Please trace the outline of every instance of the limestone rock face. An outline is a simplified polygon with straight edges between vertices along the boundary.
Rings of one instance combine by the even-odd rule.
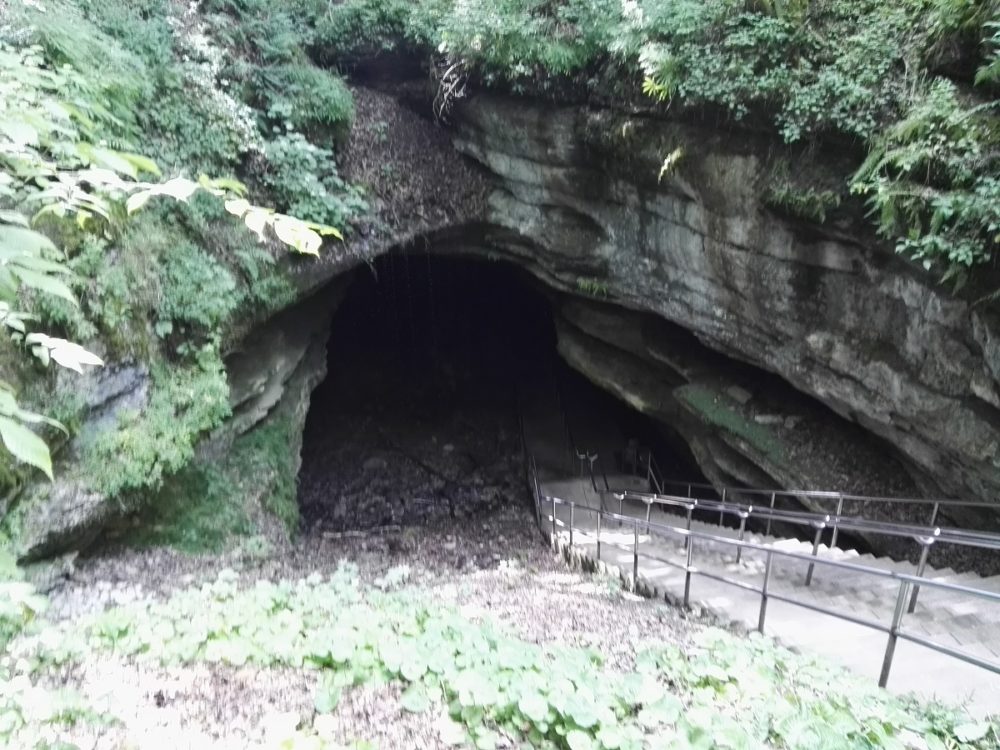
[[[959,497],[993,499],[1000,488],[1000,416],[997,385],[1000,372],[1000,327],[995,316],[974,310],[894,256],[872,236],[864,220],[818,225],[779,215],[765,204],[768,143],[722,131],[580,107],[563,107],[481,95],[467,104],[459,114],[455,146],[491,172],[494,187],[487,206],[488,243],[530,266],[537,275],[569,291],[593,291],[620,305],[655,314],[693,333],[703,346],[775,374],[893,446],[927,493],[940,492]],[[657,180],[665,156],[680,148],[683,153],[674,170]]]
[[[93,369],[81,376],[60,375],[66,382],[60,382],[59,388],[71,389],[82,401],[86,416],[75,438],[57,453],[55,481],[32,484],[25,490],[16,507],[13,523],[18,533],[18,554],[27,559],[38,558],[67,549],[81,549],[91,542],[114,512],[103,496],[89,490],[79,476],[78,462],[83,447],[105,429],[114,424],[118,414],[125,410],[139,410],[146,404],[149,386],[149,372],[144,366],[128,363]],[[6,516],[6,510],[0,502],[0,517]]]

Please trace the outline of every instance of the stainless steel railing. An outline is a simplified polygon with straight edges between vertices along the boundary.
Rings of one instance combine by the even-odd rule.
[[[913,587],[924,586],[1000,603],[1000,594],[972,587],[876,568],[855,563],[816,557],[746,540],[716,535],[635,517],[578,504],[542,494],[536,480],[532,487],[541,529],[548,522],[551,544],[558,546],[560,529],[568,530],[568,546],[573,548],[576,534],[595,537],[597,560],[601,560],[602,544],[633,552],[631,584],[636,587],[639,577],[641,559],[648,559],[685,571],[684,604],[689,607],[693,576],[702,576],[758,594],[760,598],[757,628],[763,634],[769,600],[781,601],[885,633],[888,637],[879,680],[881,688],[887,684],[898,640],[903,639],[996,673],[1000,675],[1000,663],[934,640],[924,635],[904,629],[906,601]],[[775,557],[800,562],[809,566],[819,565],[899,582],[899,586],[890,622],[886,623],[812,603],[788,593],[776,592],[771,585]],[[765,567],[760,587],[694,566],[695,542],[700,541],[735,547],[738,551],[755,550],[765,554]],[[644,525],[648,536],[679,537],[684,540],[685,563],[640,551],[640,529]],[[631,525],[634,536],[630,545],[602,539],[602,528],[609,520],[620,525]],[[577,526],[576,512],[593,514],[596,518],[596,533]],[[688,508],[688,525],[695,500],[677,499],[678,504]],[[557,507],[568,507],[569,523],[558,518]],[[542,517],[545,504],[550,511]]]
[[[1000,534],[943,527],[872,520],[859,516],[821,514],[810,511],[793,511],[777,509],[770,506],[756,506],[729,501],[687,498],[626,491],[612,494],[619,502],[619,513],[626,498],[646,503],[646,519],[648,523],[653,505],[697,509],[719,513],[720,520],[729,514],[739,520],[739,539],[743,541],[747,522],[751,518],[763,518],[769,531],[772,520],[814,529],[812,555],[817,557],[824,529],[830,528],[872,536],[876,535],[911,539],[919,545],[921,550],[915,573],[921,578],[926,569],[929,552],[933,544],[948,544],[1000,551]],[[907,610],[910,614],[915,611],[920,587],[914,585]],[[807,586],[812,582],[814,566],[808,568],[805,582]],[[737,551],[737,563],[741,559]]]

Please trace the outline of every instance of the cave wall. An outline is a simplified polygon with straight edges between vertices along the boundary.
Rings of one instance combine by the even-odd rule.
[[[287,257],[282,271],[298,291],[290,312],[269,322],[244,309],[229,326],[226,366],[234,415],[218,433],[206,437],[200,455],[224,455],[232,438],[277,412],[302,418],[311,388],[323,376],[319,344],[328,317],[295,313],[310,298],[336,304],[336,281],[366,260],[394,248],[499,256],[524,267],[549,286],[577,298],[598,298],[613,308],[569,304],[559,310],[560,353],[593,381],[665,423],[684,439],[712,481],[907,494],[912,492],[992,499],[998,489],[1000,322],[988,308],[974,309],[875,241],[861,213],[839,215],[823,226],[779,214],[764,203],[776,144],[750,134],[583,106],[568,107],[480,94],[456,108],[450,128],[442,128],[387,94],[356,88],[359,116],[343,155],[344,178],[367,183],[375,214],[350,228],[346,243],[329,243],[318,261]],[[85,547],[143,499],[130,497],[130,506],[96,492],[77,459],[79,447],[128,411],[143,413],[149,377],[141,362],[111,362],[77,387],[87,400],[79,432],[60,454],[56,483],[36,483],[3,503],[4,526],[21,558],[36,558]],[[774,374],[778,387],[755,390],[726,361]],[[878,459],[888,453],[907,469],[878,475]],[[837,422],[795,399],[803,393],[841,417]],[[672,171],[658,178],[665,154],[684,152]],[[800,166],[826,180],[822,157]],[[826,432],[838,437],[824,443],[811,437]]]
[[[923,493],[992,499],[999,487],[998,327],[988,312],[976,310],[900,260],[874,238],[863,220],[815,224],[780,215],[764,204],[772,145],[751,135],[585,107],[560,107],[494,96],[478,96],[459,111],[454,145],[489,171],[494,187],[487,201],[487,244],[529,262],[538,275],[569,290],[592,289],[625,306],[657,315],[692,332],[703,346],[773,373],[885,441],[905,460]],[[662,159],[680,147],[684,153],[673,171],[658,181]],[[801,165],[822,172],[823,163]]]

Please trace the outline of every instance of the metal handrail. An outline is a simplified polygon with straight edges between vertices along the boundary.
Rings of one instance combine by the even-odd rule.
[[[723,508],[737,508],[762,518],[796,522],[792,519],[826,519],[828,527],[835,525],[846,530],[912,538],[931,537],[936,542],[950,543],[961,546],[972,546],[987,549],[1000,550],[1000,534],[995,533],[938,526],[928,526],[870,519],[861,516],[824,514],[813,511],[790,511],[735,502],[691,497],[702,508],[723,512]],[[657,504],[673,504],[679,500],[686,501],[690,499],[676,496],[626,491],[626,495]]]
[[[776,490],[753,488],[726,487],[718,488],[711,484],[687,482],[672,480],[664,480],[661,485],[666,486],[684,487],[693,494],[693,489],[701,489],[730,494],[775,496],[780,498],[789,497],[866,502],[878,503],[934,505],[941,507],[970,507],[997,508],[997,503],[986,501],[972,501],[952,499],[886,497],[882,496],[869,496],[831,491],[801,490]]]
[[[921,547],[916,569],[917,576],[922,576],[927,566],[930,549],[933,544],[947,544],[1000,551],[1000,534],[935,526],[925,526],[873,520],[857,516],[844,516],[839,513],[833,516],[812,511],[785,511],[774,508],[773,497],[770,506],[759,506],[707,499],[691,498],[706,510],[719,511],[721,524],[724,514],[739,515],[739,539],[744,537],[747,519],[743,512],[767,519],[767,535],[774,520],[817,528],[813,541],[812,555],[818,555],[824,527],[833,529],[829,547],[834,547],[840,529],[864,534],[913,539]],[[669,496],[642,497],[643,493],[628,492],[647,503],[646,520],[650,519],[650,511],[652,503],[675,505],[677,500],[688,499]],[[907,613],[915,612],[921,587],[914,584],[907,607]],[[806,586],[811,585],[814,569],[810,567],[806,579]],[[737,563],[742,558],[737,551]]]
[[[583,510],[597,515],[597,557],[600,562],[602,520],[606,518],[621,523],[630,522],[633,526],[633,588],[637,583],[641,556],[685,570],[684,605],[689,606],[692,575],[700,575],[760,594],[761,598],[757,630],[763,634],[768,600],[774,599],[815,611],[888,634],[879,683],[880,688],[887,684],[897,641],[902,639],[917,643],[938,652],[1000,674],[1000,663],[992,661],[902,629],[905,606],[911,587],[924,586],[975,596],[1000,603],[1000,594],[972,587],[889,571],[849,562],[820,558],[778,548],[771,544],[762,544],[646,521],[647,533],[651,535],[653,531],[685,538],[687,560],[684,565],[640,552],[639,529],[642,519],[580,505]],[[892,619],[889,625],[800,600],[794,596],[776,593],[768,589],[775,556],[807,563],[811,566],[818,564],[900,582]],[[761,587],[699,569],[693,565],[693,541],[698,539],[735,547],[741,552],[745,549],[760,551],[766,554],[766,564]],[[555,510],[556,504],[570,507],[569,542],[572,548],[575,530],[574,518],[577,507],[575,503],[550,496],[543,496],[537,490],[534,497],[540,508],[543,501],[551,503],[551,543],[556,545],[556,527],[568,528],[565,523],[557,519]],[[677,499],[693,509],[695,500]],[[627,551],[627,546],[611,543]],[[592,536],[581,529],[579,533]]]
[[[657,494],[664,494],[664,488],[662,471],[659,468],[651,449],[646,449],[645,456],[647,468],[647,479],[650,483],[651,487],[656,490]]]

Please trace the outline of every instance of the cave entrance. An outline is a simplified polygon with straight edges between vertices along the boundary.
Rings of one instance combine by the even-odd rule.
[[[358,269],[333,319],[327,351],[328,375],[313,394],[305,428],[299,482],[299,500],[304,524],[310,529],[333,533],[423,522],[436,516],[471,516],[503,504],[528,501],[524,480],[518,416],[526,390],[545,396],[552,380],[567,396],[575,413],[607,426],[609,435],[656,440],[656,427],[648,419],[569,369],[557,356],[552,306],[556,295],[527,272],[505,262],[417,252],[382,255],[371,266]],[[662,452],[662,461],[671,462],[670,453]],[[565,456],[569,445],[558,446]]]

